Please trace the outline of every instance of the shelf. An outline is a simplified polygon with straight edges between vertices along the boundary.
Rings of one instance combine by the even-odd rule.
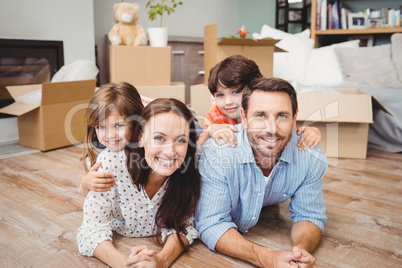
[[[326,36],[347,35],[378,35],[385,34],[402,33],[402,26],[394,27],[369,28],[363,29],[344,29],[346,30],[341,29],[321,30],[317,30],[316,27],[317,0],[312,0],[311,5],[311,24],[310,28],[311,32],[311,38],[315,40],[315,47],[320,47],[320,40]]]
[[[315,30],[315,34],[318,35],[335,35],[364,34],[382,34],[397,33],[402,32],[402,27],[384,27],[380,28],[376,28],[356,29],[348,29],[344,30],[342,29],[322,30]]]

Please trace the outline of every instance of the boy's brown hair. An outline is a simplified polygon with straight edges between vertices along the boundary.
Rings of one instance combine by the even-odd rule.
[[[218,85],[222,86],[226,88],[234,88],[241,91],[252,81],[257,78],[263,77],[257,64],[253,61],[241,55],[235,55],[229,57],[215,65],[210,71],[208,82],[208,87],[212,95],[216,93]]]

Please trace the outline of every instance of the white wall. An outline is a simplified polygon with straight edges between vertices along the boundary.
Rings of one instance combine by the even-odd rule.
[[[78,59],[82,59],[95,61],[95,50],[93,0],[0,0],[0,38],[13,39],[26,39],[63,41],[64,53],[64,63],[68,64]]]
[[[89,60],[95,62],[95,42],[94,23],[93,0],[0,0],[0,38],[9,39],[23,39],[42,40],[63,41],[64,57],[64,63],[67,64],[79,59]],[[4,119],[0,119],[0,142],[11,141],[18,140],[17,118],[8,118]]]
[[[238,28],[245,24],[246,29],[250,32],[249,39],[252,33],[260,33],[263,25],[266,24],[275,29],[275,19],[276,5],[276,1],[272,0],[238,0],[237,17]]]
[[[237,17],[237,0],[182,0],[183,5],[177,7],[176,11],[169,16],[164,16],[163,26],[168,28],[168,35],[196,37],[204,37],[204,26],[209,24],[218,23],[218,37],[234,35],[236,33]],[[98,48],[98,61],[100,66],[103,66],[105,59],[105,37],[108,33],[116,21],[114,14],[113,5],[120,0],[94,0],[95,34],[95,42]],[[140,6],[139,19],[137,23],[141,25],[145,30],[149,27],[159,26],[159,18],[153,22],[148,19],[148,9],[145,8],[147,0],[138,0],[125,2],[137,2]],[[105,82],[105,70],[100,69],[101,84]]]

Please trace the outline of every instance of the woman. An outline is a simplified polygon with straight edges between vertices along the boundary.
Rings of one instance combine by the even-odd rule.
[[[98,160],[102,162],[101,171],[114,173],[117,178],[116,185],[109,191],[104,193],[90,191],[84,203],[84,216],[83,223],[78,232],[77,239],[81,255],[94,256],[108,265],[114,267],[128,266],[133,267],[137,265],[148,267],[168,267],[198,235],[193,222],[193,214],[199,197],[200,187],[200,179],[196,165],[196,133],[192,114],[184,104],[174,99],[157,99],[148,105],[144,110],[134,130],[132,137],[132,142],[128,146],[132,149],[115,152],[106,149],[99,155]],[[160,234],[162,240],[165,244],[159,254],[149,250],[144,246],[135,247],[129,257],[118,251],[112,243],[112,230],[124,236],[137,237],[151,236]]]

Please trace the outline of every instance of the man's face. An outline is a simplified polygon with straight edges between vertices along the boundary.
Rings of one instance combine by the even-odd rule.
[[[291,137],[291,131],[296,128],[296,121],[297,113],[292,117],[292,106],[290,98],[288,94],[283,92],[265,92],[258,90],[254,91],[250,97],[247,115],[243,109],[241,110],[242,120],[242,127],[247,130],[248,139],[254,151],[255,155],[258,160],[262,160],[265,158],[272,158],[277,159],[280,155],[288,143]]]

